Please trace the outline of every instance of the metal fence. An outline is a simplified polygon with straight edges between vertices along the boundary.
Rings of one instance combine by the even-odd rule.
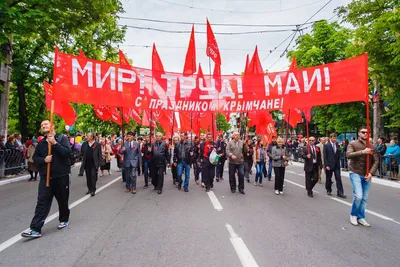
[[[392,173],[393,171],[397,171],[397,178],[399,178],[399,173],[398,171],[400,167],[400,163],[398,162],[394,164],[388,164],[385,162],[391,162],[396,159],[392,156],[382,156],[380,155],[378,171],[374,174],[380,178],[386,178],[390,179],[392,177]],[[303,162],[305,161],[301,158],[299,149],[288,148],[286,152],[293,155],[292,160],[296,162]],[[347,171],[348,169],[348,160],[344,151],[342,151],[340,160],[342,169]]]
[[[25,168],[25,159],[24,152],[19,150],[13,150],[7,149],[5,150],[1,150],[0,153],[0,178],[2,178],[9,175],[16,175],[23,171]]]

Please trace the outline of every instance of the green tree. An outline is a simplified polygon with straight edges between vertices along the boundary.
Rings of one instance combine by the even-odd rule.
[[[354,45],[356,50],[368,52],[369,58],[370,76],[377,80],[382,90],[380,97],[389,102],[389,111],[384,115],[390,117],[387,127],[400,127],[400,51],[400,41],[399,37],[400,27],[400,2],[397,0],[378,0],[374,1],[366,0],[351,1],[347,6],[338,7],[338,12],[345,22],[350,23],[355,28]]]
[[[230,123],[227,121],[225,115],[221,114],[222,113],[217,113],[216,118],[216,122],[217,130],[219,131],[221,130],[225,132],[229,131],[231,127]]]
[[[53,56],[54,47],[58,45],[62,52],[77,54],[80,48],[91,58],[117,62],[117,49],[115,44],[122,42],[126,30],[117,26],[117,14],[123,11],[121,2],[117,0],[94,0],[90,1],[78,0],[65,1],[59,0],[44,1],[38,0],[14,1],[6,0],[0,3],[0,47],[8,43],[8,36],[12,33],[14,37],[14,46],[12,83],[10,101],[10,119],[19,119],[18,127],[24,136],[36,134],[42,119],[46,117],[46,109],[44,103],[44,94],[42,85],[43,79],[52,82]]]
[[[352,41],[353,36],[351,31],[335,22],[329,24],[326,20],[314,24],[311,33],[300,36],[297,40],[298,44],[298,48],[288,52],[288,56],[291,60],[296,55],[298,67],[309,67],[343,60],[355,55],[360,51],[355,50]],[[314,115],[313,120],[322,134],[326,134],[330,132],[343,132],[354,129],[365,124],[365,108],[363,103],[356,102],[352,103],[338,104],[313,108]]]

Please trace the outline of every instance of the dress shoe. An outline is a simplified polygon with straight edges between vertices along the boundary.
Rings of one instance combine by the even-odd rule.
[[[189,192],[189,190],[190,189],[186,188],[185,187],[184,192]]]
[[[158,190],[157,192],[158,194],[162,194],[162,190]]]
[[[231,192],[234,193],[237,191],[235,189],[231,189]]]
[[[132,189],[131,193],[132,191],[132,194],[136,194],[136,189]]]
[[[219,178],[216,178],[216,182],[219,182]]]
[[[177,190],[181,190],[182,186],[182,184],[178,184],[177,188],[179,189]]]
[[[239,190],[240,193],[244,195],[245,194],[244,190],[240,189],[242,190]]]
[[[308,196],[312,198],[313,197],[313,193],[314,192],[310,191],[308,192]]]
[[[93,197],[95,196],[95,192],[91,192],[90,196],[91,194],[91,197]]]
[[[87,191],[85,194],[87,195],[91,193],[91,191]]]
[[[347,198],[347,196],[342,194],[338,194],[337,197],[345,199]]]
[[[210,192],[210,187],[207,187],[206,190],[206,192]]]
[[[329,190],[327,193],[328,196],[331,196],[332,194]]]

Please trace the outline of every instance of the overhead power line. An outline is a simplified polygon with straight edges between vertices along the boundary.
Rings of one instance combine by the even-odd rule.
[[[330,3],[333,1],[331,0],[330,0],[326,3],[318,10],[309,18],[302,24],[299,26],[298,31],[300,31],[299,27],[300,28],[306,24],[308,22],[320,12]],[[268,70],[272,68],[276,63],[281,60],[283,56],[285,56],[288,51],[288,49],[293,41],[295,36],[297,32],[297,30],[294,34],[294,35],[289,43],[282,54],[280,56],[277,61],[274,62],[268,69]]]
[[[256,31],[236,32],[214,32],[215,35],[237,35],[254,34],[269,33],[286,32],[290,32],[297,31],[297,29],[278,29],[276,30],[262,30]],[[153,31],[171,33],[184,34],[191,33],[191,31],[170,30],[163,29],[150,27],[143,27],[139,26],[127,25],[120,24],[119,26],[121,27],[125,27],[130,28],[141,30],[146,30]],[[196,33],[205,34],[208,32],[200,31],[196,31]]]
[[[187,25],[201,25],[205,26],[206,24],[207,23],[197,22],[180,21],[164,20],[160,20],[144,18],[130,17],[121,16],[120,19],[133,20],[138,21],[142,21],[156,23],[170,24]],[[248,24],[228,23],[212,23],[212,26],[216,26],[237,27],[294,27],[299,25],[301,24]],[[309,24],[313,24],[313,23],[321,21],[322,20],[317,20],[319,21],[313,21],[306,23]]]
[[[219,50],[226,51],[252,51],[255,49],[253,48],[246,49],[244,48],[223,48],[219,47]],[[125,47],[129,47],[148,48],[153,48],[153,44],[149,45],[145,45],[127,44],[123,44],[119,46]],[[187,49],[187,47],[183,46],[167,46],[157,45],[157,48],[177,49]],[[206,47],[196,47],[196,50],[206,50]],[[258,49],[258,51],[270,51],[272,50],[266,49]],[[280,51],[284,51],[282,50],[277,50]]]
[[[324,0],[320,0],[307,4],[290,8],[277,10],[275,11],[242,11],[226,10],[218,9],[204,8],[187,5],[172,2],[164,0],[157,0],[160,2],[191,9],[202,10],[216,12],[231,13],[236,14],[234,13],[241,14],[267,14],[284,12],[286,11],[293,10],[312,5],[323,1]]]

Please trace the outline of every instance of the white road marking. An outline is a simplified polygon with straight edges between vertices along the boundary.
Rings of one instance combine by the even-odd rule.
[[[386,216],[370,210],[366,209],[365,211],[368,213],[384,220],[390,221],[392,222],[400,225],[400,222],[397,221],[392,218]],[[327,196],[330,198],[330,199],[346,205],[351,207],[352,205],[352,204],[348,202],[337,198]],[[305,188],[305,187],[301,185],[286,179],[284,180],[299,187]],[[285,172],[296,174],[300,176],[303,176],[292,171],[287,171]],[[312,190],[315,192],[317,191]]]
[[[222,211],[223,209],[223,208],[219,201],[215,195],[212,191],[208,192],[207,193],[214,207],[217,211]]]
[[[14,244],[23,238],[19,232],[18,234],[14,236],[8,240],[0,244],[0,252],[1,252]],[[69,205],[70,210],[71,209],[80,204],[91,197],[90,195],[87,195]],[[114,183],[121,179],[122,176],[120,176],[104,185],[98,189],[97,188],[96,193],[100,192]],[[44,224],[46,224],[58,217],[59,213],[58,211],[47,218]],[[30,230],[30,228],[26,228],[23,232]]]
[[[364,211],[370,214],[380,218],[384,220],[391,221],[395,223],[400,225],[400,222],[396,221],[393,219],[384,215],[378,213],[367,209]],[[351,207],[352,205],[352,203],[349,203],[343,200],[331,197],[329,198],[331,199],[338,202],[346,205]]]
[[[242,239],[236,234],[231,225],[227,224],[226,223],[226,227],[230,235],[230,240],[235,250],[238,255],[241,262],[243,266],[248,267],[257,267],[259,266],[248,249],[246,245]]]

